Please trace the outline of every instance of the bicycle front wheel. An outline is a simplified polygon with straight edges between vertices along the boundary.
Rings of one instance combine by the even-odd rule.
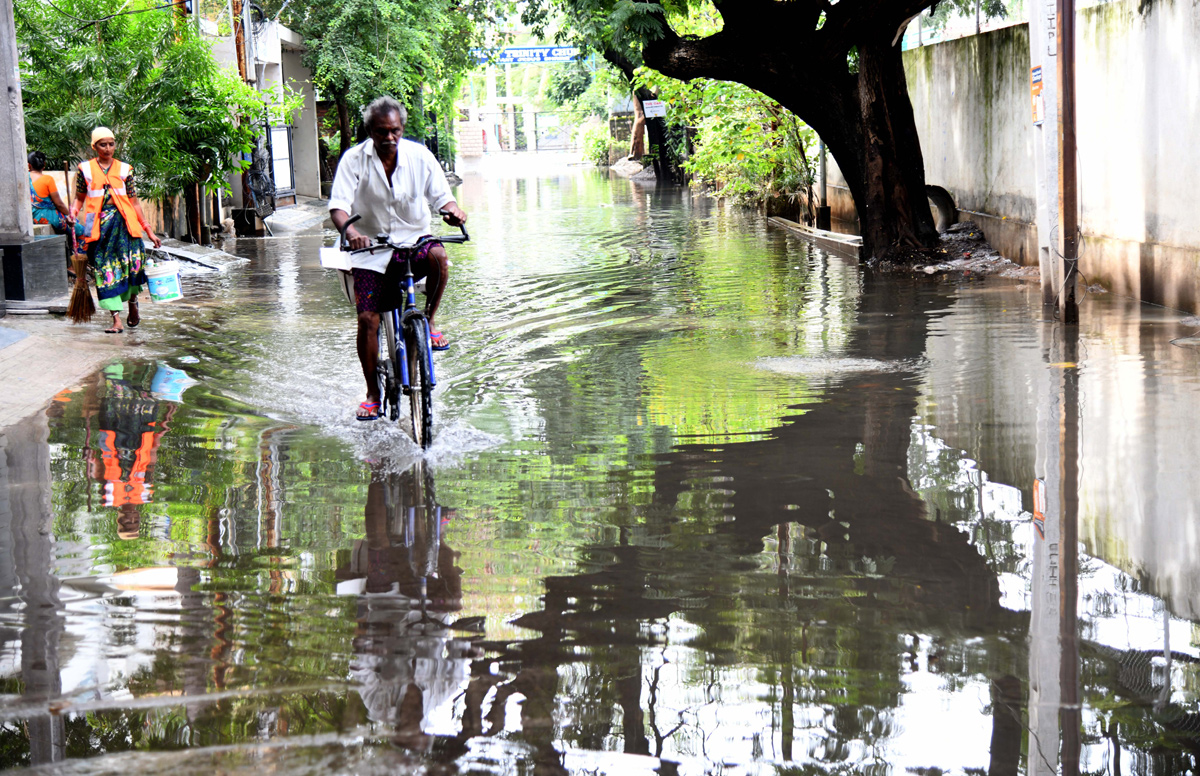
[[[432,401],[432,391],[433,387],[429,371],[430,357],[428,331],[428,323],[422,318],[413,318],[405,326],[405,339],[407,351],[410,388],[410,412],[414,441],[423,449],[427,449],[432,443],[433,410]]]
[[[381,315],[378,337],[377,365],[378,381],[380,394],[381,414],[395,421],[399,415],[398,401],[399,393],[399,382],[396,375],[398,364],[396,357],[396,341],[390,312],[386,312]]]

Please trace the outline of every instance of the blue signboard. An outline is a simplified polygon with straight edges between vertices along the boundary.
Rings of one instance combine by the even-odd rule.
[[[579,48],[572,46],[532,46],[528,47],[509,47],[500,50],[494,64],[533,64],[571,62],[579,59]],[[483,64],[488,62],[487,53],[477,48],[474,52],[478,63]]]

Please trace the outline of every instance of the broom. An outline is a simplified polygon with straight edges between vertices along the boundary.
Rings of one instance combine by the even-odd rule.
[[[67,315],[73,324],[79,324],[90,321],[95,314],[96,308],[88,284],[88,260],[87,253],[78,253],[74,229],[72,224],[69,232],[72,249],[72,266],[76,277],[74,286],[67,310]]]

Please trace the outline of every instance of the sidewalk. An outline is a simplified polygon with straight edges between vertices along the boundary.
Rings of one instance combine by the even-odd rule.
[[[327,200],[298,196],[296,204],[281,208],[264,220],[272,234],[290,234],[321,229],[323,222],[329,218]]]
[[[128,354],[128,349],[108,344],[96,336],[68,330],[69,325],[61,317],[40,317],[36,320],[30,319],[16,321],[6,318],[0,322],[0,430],[43,410],[57,393],[72,386],[111,360]]]

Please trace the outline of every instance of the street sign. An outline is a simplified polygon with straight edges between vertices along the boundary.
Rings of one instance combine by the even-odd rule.
[[[494,63],[502,65],[511,64],[529,64],[558,63],[576,61],[579,57],[579,48],[572,46],[533,46],[529,47],[510,47],[501,49]],[[487,52],[476,48],[473,52],[479,64],[489,63]]]
[[[666,105],[663,101],[657,100],[645,100],[642,104],[644,114],[646,118],[666,117]]]

